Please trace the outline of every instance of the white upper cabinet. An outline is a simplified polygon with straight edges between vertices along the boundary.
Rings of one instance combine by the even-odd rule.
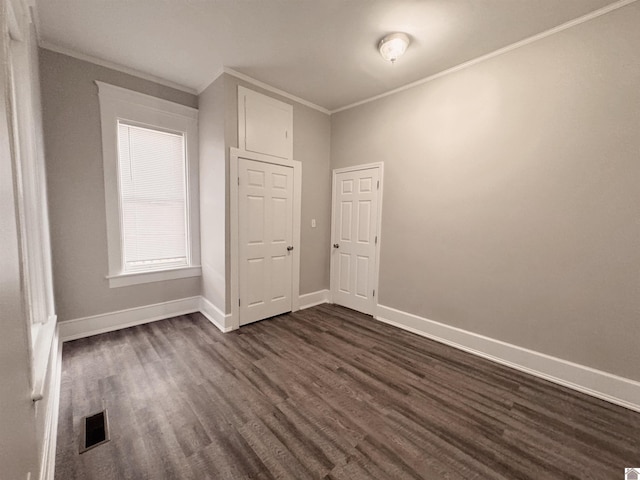
[[[293,106],[238,85],[238,117],[239,147],[247,151],[265,154],[281,158],[293,159]]]

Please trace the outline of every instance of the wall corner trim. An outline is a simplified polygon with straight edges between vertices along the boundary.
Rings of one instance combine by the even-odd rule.
[[[501,364],[606,401],[640,412],[640,382],[571,362],[444,324],[379,304],[377,320]]]
[[[217,307],[207,299],[201,295],[200,300],[200,307],[199,309],[200,313],[222,332],[225,333],[232,331],[234,328],[230,324],[231,314],[225,314]]]
[[[309,308],[318,305],[326,303],[331,303],[330,296],[330,292],[328,289],[324,289],[318,291],[300,295],[299,298],[299,306],[300,310]]]

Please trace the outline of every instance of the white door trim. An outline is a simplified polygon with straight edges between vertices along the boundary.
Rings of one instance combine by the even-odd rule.
[[[280,158],[230,147],[230,154],[230,269],[231,291],[231,315],[228,326],[232,329],[239,328],[239,248],[239,213],[238,190],[239,159],[241,158],[293,168],[294,181],[293,198],[293,247],[294,245],[292,264],[292,311],[299,311],[300,261],[301,212],[302,163],[298,161]]]
[[[377,317],[378,313],[380,255],[382,239],[382,234],[381,236],[384,175],[384,162],[376,162],[374,163],[364,164],[340,168],[332,170],[332,184],[331,229],[331,244],[329,247],[329,258],[331,258],[334,243],[336,243],[335,236],[336,235],[334,223],[335,200],[336,182],[336,178],[338,174],[348,172],[375,168],[379,168],[379,176],[380,186],[378,192],[378,202],[377,225],[376,234],[378,238],[375,251],[374,288],[375,294],[372,298],[371,312],[374,317]],[[332,295],[335,289],[333,272],[330,270],[330,295]],[[330,262],[330,268],[333,269],[333,262]]]

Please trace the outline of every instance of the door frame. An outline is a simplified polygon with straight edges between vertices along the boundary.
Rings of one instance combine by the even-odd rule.
[[[230,147],[230,165],[229,184],[230,198],[230,262],[231,314],[229,325],[232,330],[240,327],[239,291],[239,197],[239,160],[242,158],[250,160],[293,168],[293,230],[292,287],[291,297],[292,301],[292,311],[299,311],[300,264],[301,212],[302,163],[298,161],[280,158]]]
[[[336,234],[335,229],[334,214],[336,206],[335,204],[336,180],[338,174],[343,173],[374,168],[378,168],[380,185],[378,192],[378,203],[377,224],[376,233],[378,240],[376,245],[375,258],[374,283],[373,288],[375,292],[371,300],[371,311],[374,318],[377,317],[378,310],[380,255],[382,239],[382,213],[383,197],[384,175],[384,162],[376,162],[374,163],[364,164],[334,169],[332,171],[331,211],[331,243],[329,247],[330,271],[330,296],[332,302],[333,293],[337,287],[334,281],[333,268],[334,270],[333,251],[333,244],[338,242],[334,239]]]

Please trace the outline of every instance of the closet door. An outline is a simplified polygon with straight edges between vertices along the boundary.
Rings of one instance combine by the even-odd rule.
[[[331,289],[333,302],[367,314],[373,314],[375,303],[375,293],[377,277],[378,221],[378,212],[380,201],[380,168],[374,167],[341,172],[334,170],[332,222]]]
[[[292,306],[293,246],[293,168],[284,166],[241,158],[239,162],[239,258],[240,326],[245,324],[291,311]]]

